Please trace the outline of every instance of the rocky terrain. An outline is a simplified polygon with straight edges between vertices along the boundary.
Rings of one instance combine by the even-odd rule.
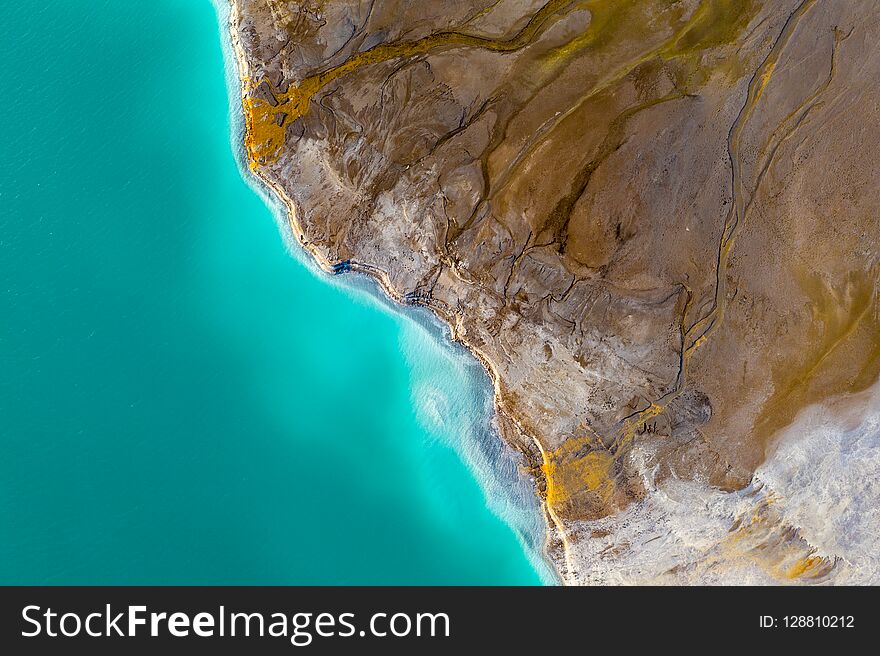
[[[548,554],[564,582],[834,581],[872,578],[843,552],[812,539],[794,517],[784,485],[761,470],[810,409],[847,407],[852,423],[865,414],[880,367],[880,316],[877,303],[880,116],[880,6],[868,0],[232,0],[231,29],[241,77],[247,163],[288,205],[295,234],[326,270],[371,272],[401,302],[428,306],[450,325],[453,335],[484,361],[495,379],[498,418],[504,439],[521,451],[548,517]]]

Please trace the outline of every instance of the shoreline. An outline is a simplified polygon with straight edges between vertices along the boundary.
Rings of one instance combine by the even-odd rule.
[[[583,545],[573,545],[568,538],[565,524],[546,500],[546,494],[540,485],[548,483],[540,465],[548,463],[548,454],[537,437],[524,430],[517,419],[514,404],[508,401],[506,406],[499,375],[493,362],[477,347],[469,343],[461,333],[461,314],[437,302],[431,302],[398,292],[393,286],[388,272],[366,263],[352,262],[344,268],[362,274],[383,291],[381,295],[371,286],[370,292],[386,301],[403,315],[407,314],[403,307],[424,306],[441,327],[444,339],[459,345],[481,364],[492,385],[492,427],[491,436],[521,454],[530,471],[531,490],[541,509],[543,529],[543,548],[538,556],[556,575],[557,583],[570,584],[578,582],[578,574],[588,578],[595,570],[595,565],[584,559],[591,556],[583,551]],[[241,173],[278,213],[276,218],[289,244],[288,248],[299,258],[302,251],[309,255],[308,264],[313,271],[315,265],[325,273],[337,273],[341,267],[328,260],[322,253],[320,246],[309,242],[299,220],[295,203],[284,191],[283,176],[258,167],[250,167],[248,156],[239,142],[235,147],[240,166],[248,170]],[[226,20],[221,26],[225,38],[229,38],[236,69],[239,94],[230,93],[230,110],[240,122],[242,115],[242,104],[247,97],[244,87],[249,61],[236,29],[237,20],[242,14],[242,0],[214,0],[215,5]],[[771,461],[769,454],[762,466],[753,473],[752,482],[767,483],[769,492],[776,488],[782,496],[795,494],[799,490],[791,488],[792,482],[785,479],[791,473],[784,468],[785,461]],[[792,522],[792,513],[802,512],[815,500],[809,500],[798,505],[793,504],[778,521],[780,526],[788,526],[787,530],[800,531],[805,520]],[[733,521],[733,517],[740,512],[740,508],[727,504],[709,518],[721,521]],[[809,557],[801,562],[810,564],[809,555],[817,551],[821,554],[830,554],[830,550],[815,547],[823,540],[808,540],[802,537]],[[777,436],[774,452],[788,447],[798,458],[805,458],[804,471],[811,465],[809,459],[790,445],[782,444],[781,437],[784,431]],[[804,416],[818,412],[817,407],[827,409],[825,403],[813,403],[800,411]],[[649,518],[652,506],[645,503],[646,507],[634,508],[630,512],[645,511],[642,520]],[[761,480],[760,472],[777,477],[771,484]],[[682,526],[687,527],[692,520],[686,513],[680,515]],[[719,542],[714,545],[708,544],[702,557],[692,562],[699,563]],[[812,533],[821,533],[822,523],[815,520]],[[741,499],[741,494],[723,498],[732,504]],[[672,530],[672,535],[680,537],[687,534],[687,528],[678,532]],[[477,477],[487,495],[489,488]],[[714,498],[713,488],[708,488],[708,495]],[[653,496],[663,502],[663,494]],[[683,552],[682,559],[693,558]],[[298,248],[294,248],[293,241],[295,235]],[[677,512],[682,509],[676,505],[673,510]],[[724,510],[731,506],[736,512]],[[795,425],[796,417],[787,429]],[[696,503],[705,503],[705,497]]]
[[[444,313],[443,309],[426,303],[410,303],[394,289],[385,271],[367,264],[351,261],[350,270],[371,279],[397,311],[410,307],[424,307],[448,332],[448,339],[463,348],[480,363],[492,386],[493,418],[502,416],[510,422],[537,447],[543,463],[547,462],[546,451],[539,441],[527,433],[516,418],[501,407],[500,377],[489,357],[461,337],[452,318]],[[530,481],[531,491],[538,503],[543,520],[543,545],[538,555],[556,580],[544,584],[556,585],[569,583],[568,576],[574,574],[569,545],[563,523],[538,491],[536,478]],[[297,244],[321,270],[325,274],[335,275],[334,264],[306,239],[305,233],[297,218],[297,208],[281,186],[250,167],[242,166],[241,157],[247,158],[239,144],[233,144],[244,178],[251,178],[275,196],[284,212],[285,223],[295,238]],[[231,45],[236,74],[237,98],[230,94],[230,111],[233,116],[243,116],[244,90],[242,81],[247,77],[245,52],[233,23],[240,14],[239,0],[212,0],[218,15],[221,33],[227,36]],[[565,567],[564,572],[551,556],[548,547],[554,540],[560,543]],[[527,456],[506,440],[499,427],[496,437],[527,460]],[[530,471],[541,470],[532,462],[528,462]],[[538,570],[539,578],[544,578]]]

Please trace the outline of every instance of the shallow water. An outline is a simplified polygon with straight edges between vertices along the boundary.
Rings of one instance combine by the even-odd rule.
[[[510,455],[488,431],[491,403],[486,376],[472,358],[438,337],[439,328],[423,313],[400,314],[376,296],[364,280],[351,284],[319,275],[288,252],[268,206],[242,179],[231,146],[223,55],[214,8],[208,0],[72,3],[59,1],[15,3],[7,9],[0,36],[4,164],[0,170],[0,446],[0,583],[306,583],[534,584],[549,576],[539,559],[541,516]],[[488,487],[491,509],[475,475]]]

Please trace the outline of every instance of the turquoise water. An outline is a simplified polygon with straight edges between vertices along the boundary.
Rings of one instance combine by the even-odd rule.
[[[0,129],[4,130],[0,191],[0,583],[505,584],[538,584],[539,514],[508,453],[485,431],[490,404],[484,375],[471,358],[436,337],[437,327],[422,314],[399,315],[367,289],[318,274],[288,252],[268,206],[241,178],[232,149],[223,56],[215,11],[208,0],[99,1],[35,0],[6,6],[0,29]],[[491,510],[473,471],[490,487]]]

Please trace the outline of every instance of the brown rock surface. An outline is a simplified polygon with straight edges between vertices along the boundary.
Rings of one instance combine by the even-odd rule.
[[[324,1],[234,0],[231,27],[242,78],[249,164],[290,206],[295,233],[325,268],[346,260],[378,277],[395,298],[431,307],[494,372],[503,437],[525,454],[548,513],[549,554],[565,581],[610,580],[590,573],[597,558],[613,560],[633,546],[616,540],[615,519],[642,503],[669,479],[724,492],[747,491],[773,440],[804,407],[871,387],[880,371],[880,316],[877,303],[880,109],[880,6],[866,0],[520,0]],[[835,567],[755,493],[761,519],[749,522],[750,537],[730,549],[774,575],[821,579]],[[739,518],[729,527],[733,536],[746,529]]]

